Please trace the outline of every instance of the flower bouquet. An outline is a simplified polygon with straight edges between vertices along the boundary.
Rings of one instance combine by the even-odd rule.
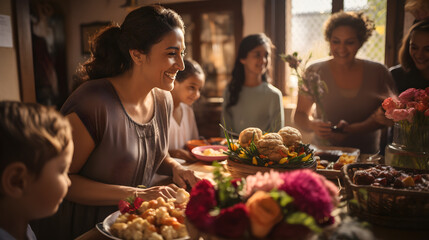
[[[410,88],[403,92],[397,97],[389,97],[383,101],[382,106],[385,111],[385,116],[395,122],[394,127],[394,136],[393,143],[386,147],[385,160],[386,164],[394,166],[421,169],[429,169],[429,87],[425,89],[420,89]]]
[[[331,182],[311,170],[304,169],[281,173],[273,171],[251,175],[241,179],[234,179],[230,176],[225,176],[218,166],[214,172],[215,186],[209,180],[201,180],[192,189],[190,198],[185,211],[187,222],[188,231],[192,239],[197,239],[201,236],[211,239],[305,239],[313,234],[321,233],[324,227],[334,224],[334,219],[331,213],[338,202],[338,188]]]
[[[263,133],[260,129],[251,127],[243,130],[240,134],[238,141],[234,142],[229,134],[225,130],[225,136],[227,141],[228,151],[224,153],[228,156],[228,162],[227,166],[232,175],[238,178],[253,174],[259,171],[265,172],[274,169],[281,171],[304,168],[316,169],[317,163],[313,157],[313,149],[309,148],[309,144],[305,144],[301,142],[302,137],[300,131],[291,127],[285,127],[281,129],[276,133]]]
[[[327,84],[322,80],[320,78],[319,74],[313,71],[307,71],[306,66],[311,57],[311,53],[310,55],[302,65],[302,59],[299,58],[297,52],[294,52],[292,55],[280,54],[281,59],[288,63],[293,70],[298,79],[298,84],[299,92],[310,97],[316,105],[317,107],[318,114],[323,121],[327,120],[324,108],[322,101],[323,95],[328,92]]]

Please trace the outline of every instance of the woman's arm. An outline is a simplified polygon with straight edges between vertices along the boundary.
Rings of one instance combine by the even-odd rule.
[[[320,137],[325,138],[331,133],[331,123],[326,123],[319,119],[310,119],[311,113],[311,109],[314,103],[310,98],[299,94],[298,99],[297,106],[295,111],[294,120],[295,124],[302,130],[307,131],[312,131]]]
[[[71,201],[87,205],[95,205],[99,206],[108,205],[116,205],[119,201],[135,194],[136,193],[144,199],[155,199],[160,196],[166,198],[175,197],[175,191],[169,187],[157,187],[146,189],[142,189],[125,186],[107,184],[95,181],[79,175],[79,173],[82,167],[86,162],[89,156],[94,149],[95,145],[93,140],[83,123],[75,113],[67,115],[72,127],[72,133],[74,145],[74,153],[69,172],[69,174],[72,184],[69,190],[66,198]]]
[[[196,176],[195,177],[194,171],[185,168],[180,164],[168,155],[167,155],[165,159],[163,161],[158,171],[159,174],[173,176],[173,182],[179,186],[179,187],[187,189],[187,188],[192,187],[201,179]]]
[[[369,117],[366,119],[364,121],[346,125],[343,129],[344,133],[354,134],[355,133],[361,133],[374,131],[378,129],[383,128],[384,126],[389,124],[389,123],[388,119],[382,119],[382,118],[384,114],[380,107]],[[386,120],[385,124],[384,125],[382,120]]]
[[[173,158],[179,158],[187,161],[188,162],[194,162],[198,160],[193,156],[191,152],[185,149],[172,149],[170,150],[169,151],[169,155]]]

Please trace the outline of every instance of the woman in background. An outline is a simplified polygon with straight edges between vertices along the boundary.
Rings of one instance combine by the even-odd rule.
[[[181,17],[175,12],[158,5],[141,7],[129,13],[121,26],[115,25],[108,26],[94,37],[91,48],[92,56],[80,69],[81,76],[84,81],[70,96],[60,111],[69,119],[73,129],[74,153],[69,173],[72,184],[64,202],[54,218],[48,219],[38,227],[40,239],[73,239],[92,228],[112,213],[118,210],[118,202],[131,196],[138,196],[146,201],[160,197],[167,199],[175,197],[177,185],[151,187],[151,182],[155,173],[170,175],[178,186],[183,188],[194,185],[198,180],[191,171],[184,168],[168,156],[168,131],[173,108],[173,102],[170,92],[173,88],[177,72],[184,69],[183,54],[185,48],[184,39],[184,26]]]
[[[199,138],[198,130],[192,105],[200,96],[200,92],[205,82],[205,75],[200,65],[195,61],[187,58],[184,62],[185,70],[178,72],[176,77],[175,86],[171,92],[174,104],[173,116],[170,121],[169,138],[169,153],[171,157],[178,158],[190,161],[195,161],[196,159],[192,155],[185,147],[186,142],[190,140]]]
[[[403,39],[403,42],[399,51],[399,65],[395,66],[390,69],[391,73],[396,84],[397,92],[401,93],[407,89],[410,88],[424,89],[429,86],[429,20],[425,20],[417,23],[413,25]]]
[[[372,154],[379,151],[379,147],[382,124],[377,123],[375,116],[380,109],[382,101],[390,94],[390,86],[392,86],[392,79],[386,67],[378,62],[355,58],[358,51],[371,35],[375,25],[363,13],[345,12],[340,12],[332,15],[325,25],[325,38],[329,43],[332,58],[315,63],[309,67],[307,71],[313,71],[319,74],[320,78],[327,84],[328,92],[323,95],[322,102],[327,119],[322,120],[316,113],[312,116],[312,107],[314,103],[310,97],[299,94],[297,106],[294,118],[296,125],[302,130],[315,132],[315,143],[321,145],[328,145],[359,148],[362,153]]]
[[[232,74],[232,79],[225,89],[223,97],[222,113],[221,124],[224,124],[226,129],[238,134],[247,127],[257,127],[266,132],[276,132],[284,126],[284,112],[281,91],[269,83],[269,74],[268,70],[270,65],[271,51],[273,46],[271,41],[265,34],[261,33],[248,36],[241,41]]]

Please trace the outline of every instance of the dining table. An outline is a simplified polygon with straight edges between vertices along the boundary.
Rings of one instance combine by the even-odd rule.
[[[429,227],[425,230],[402,229],[386,227],[372,224],[369,228],[377,239],[382,240],[402,240],[406,239],[413,240],[425,240],[429,239]],[[182,161],[181,164],[186,168],[194,171],[196,175],[200,178],[208,179],[213,182],[213,171],[215,167],[209,162],[200,161],[192,162],[188,162]],[[108,240],[112,239],[104,235],[95,227],[76,238],[76,240]],[[168,176],[157,176],[153,185],[167,185],[172,183],[172,178]],[[336,210],[336,215],[342,215],[347,214],[347,205],[344,201]],[[223,161],[218,161],[225,171],[225,174],[229,175],[226,165],[227,160]],[[197,240],[205,240],[201,238]],[[339,186],[340,188],[345,186]]]

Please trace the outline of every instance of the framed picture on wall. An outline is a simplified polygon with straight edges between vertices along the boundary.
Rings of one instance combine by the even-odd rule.
[[[85,55],[90,54],[90,50],[89,41],[90,37],[94,35],[97,31],[106,26],[110,24],[110,22],[106,22],[98,21],[97,22],[93,22],[80,25],[81,41],[81,49],[82,55]]]

